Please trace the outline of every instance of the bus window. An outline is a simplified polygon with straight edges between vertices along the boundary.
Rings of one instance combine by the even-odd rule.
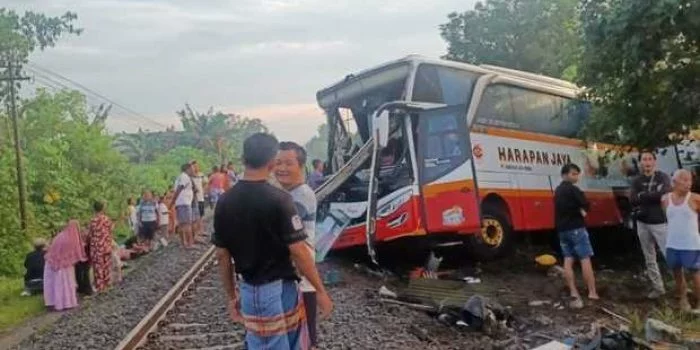
[[[519,125],[515,123],[515,120],[511,96],[509,87],[502,85],[491,85],[486,88],[482,96],[476,116],[476,123],[487,126],[494,126],[518,129]]]
[[[433,65],[431,64],[420,64],[416,72],[412,101],[420,102],[441,103],[449,105],[466,104],[471,97],[472,88],[476,77],[473,73],[453,68]]]
[[[553,135],[570,138],[575,138],[583,122],[589,114],[589,109],[586,102],[571,99],[559,96],[518,87],[496,84],[486,88],[476,115],[475,123],[487,126],[493,126]]]

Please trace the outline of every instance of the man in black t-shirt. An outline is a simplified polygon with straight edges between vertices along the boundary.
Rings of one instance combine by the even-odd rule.
[[[245,165],[244,177],[221,197],[215,210],[213,242],[217,247],[220,272],[229,301],[229,309],[232,319],[237,322],[243,321],[247,330],[246,342],[249,349],[307,349],[309,344],[303,304],[300,300],[295,266],[317,291],[317,305],[322,317],[328,317],[333,306],[316,269],[314,260],[305,242],[306,237],[301,219],[297,213],[291,196],[286,192],[271,185],[267,181],[275,165],[274,161],[278,151],[278,141],[271,135],[259,133],[248,137],[244,143],[243,157]],[[234,265],[236,273],[242,275],[239,292],[234,277]]]

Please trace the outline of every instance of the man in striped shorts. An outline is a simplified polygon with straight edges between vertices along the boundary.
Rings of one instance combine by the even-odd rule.
[[[304,305],[298,285],[299,279],[294,266],[306,278],[316,291],[318,309],[322,317],[330,315],[333,305],[321,281],[312,255],[306,242],[307,235],[290,194],[269,184],[268,179],[274,168],[279,145],[273,135],[258,133],[246,138],[243,148],[245,171],[243,179],[221,197],[215,210],[213,242],[216,246],[220,272],[229,301],[229,310],[234,321],[243,322],[247,331],[246,342],[249,349],[308,349],[310,345]],[[233,269],[242,276],[238,291]]]

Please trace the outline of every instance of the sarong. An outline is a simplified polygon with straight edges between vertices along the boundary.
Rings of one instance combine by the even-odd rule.
[[[241,300],[241,312],[243,316],[246,330],[246,341],[248,349],[301,350],[309,349],[309,336],[306,321],[305,308],[296,281],[286,281],[278,280],[265,284],[256,286],[242,282],[240,286]]]

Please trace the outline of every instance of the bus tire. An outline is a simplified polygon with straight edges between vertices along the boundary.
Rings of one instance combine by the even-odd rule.
[[[467,241],[470,255],[479,260],[492,260],[506,255],[511,252],[514,245],[513,229],[507,214],[498,206],[484,205],[482,208],[482,230],[470,236]]]

